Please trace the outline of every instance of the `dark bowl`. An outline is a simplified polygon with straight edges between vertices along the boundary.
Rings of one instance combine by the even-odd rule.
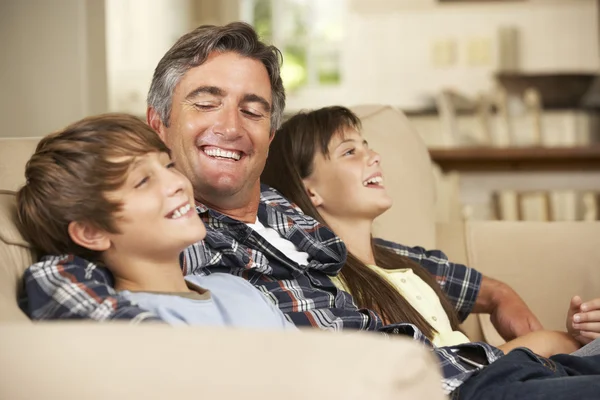
[[[541,96],[543,106],[546,108],[562,108],[579,107],[583,105],[582,101],[597,77],[597,74],[587,73],[558,73],[536,74],[506,73],[500,73],[495,76],[499,82],[510,94],[523,95],[524,91],[529,88],[534,88],[538,90]]]

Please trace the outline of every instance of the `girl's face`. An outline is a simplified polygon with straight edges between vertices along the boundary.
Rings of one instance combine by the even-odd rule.
[[[344,128],[332,137],[328,147],[329,157],[325,156],[318,151],[314,158],[312,174],[303,180],[310,198],[324,218],[355,219],[374,219],[392,206],[392,200],[385,189],[379,154],[369,148],[367,143],[358,131],[352,128]]]

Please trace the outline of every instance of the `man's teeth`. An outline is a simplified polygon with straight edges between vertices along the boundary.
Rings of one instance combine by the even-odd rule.
[[[171,219],[175,219],[179,218],[188,213],[191,208],[191,204],[187,204],[179,208],[174,211],[171,217]]]
[[[223,150],[219,148],[212,148],[208,149],[205,149],[205,153],[209,156],[214,157],[218,157],[232,159],[237,161],[241,158],[240,153],[235,151],[231,151]]]
[[[366,186],[370,184],[374,184],[378,185],[382,183],[383,182],[383,178],[381,176],[377,176],[369,179],[363,182],[363,186]]]

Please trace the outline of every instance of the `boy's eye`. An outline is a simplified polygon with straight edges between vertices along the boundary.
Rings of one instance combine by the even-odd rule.
[[[350,155],[354,154],[355,153],[355,149],[353,148],[343,153],[343,156]]]
[[[139,182],[133,187],[137,189],[138,188],[142,186],[146,183],[148,182],[149,178],[150,177],[145,177],[139,181]]]

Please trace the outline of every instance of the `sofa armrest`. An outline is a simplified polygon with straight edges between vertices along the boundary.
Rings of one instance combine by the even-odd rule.
[[[523,298],[540,320],[546,329],[564,330],[567,309],[572,296],[578,294],[585,300],[600,296],[600,246],[597,241],[600,236],[600,222],[519,222],[497,221],[470,221],[465,223],[438,224],[436,228],[438,248],[444,251],[452,261],[463,263],[478,270],[484,274],[507,283]],[[488,343],[498,345],[504,342],[491,323],[488,315],[479,314],[469,317],[463,328],[472,340],[484,339]]]
[[[468,265],[491,277],[507,283],[523,298],[540,320],[546,329],[565,330],[565,319],[570,299],[574,295],[581,295],[584,300],[600,296],[600,246],[598,240],[600,236],[600,222],[495,222],[469,222],[465,224],[465,237]]]
[[[187,398],[302,399],[326,398],[331,399],[363,398],[368,399],[443,399],[439,367],[433,354],[408,338],[389,339],[378,335],[360,334],[338,334],[315,330],[301,332],[244,330],[216,328],[174,327],[156,324],[139,325],[60,322],[52,323],[0,325],[0,368],[4,371],[0,383],[0,399],[32,398],[89,399],[183,399]]]

